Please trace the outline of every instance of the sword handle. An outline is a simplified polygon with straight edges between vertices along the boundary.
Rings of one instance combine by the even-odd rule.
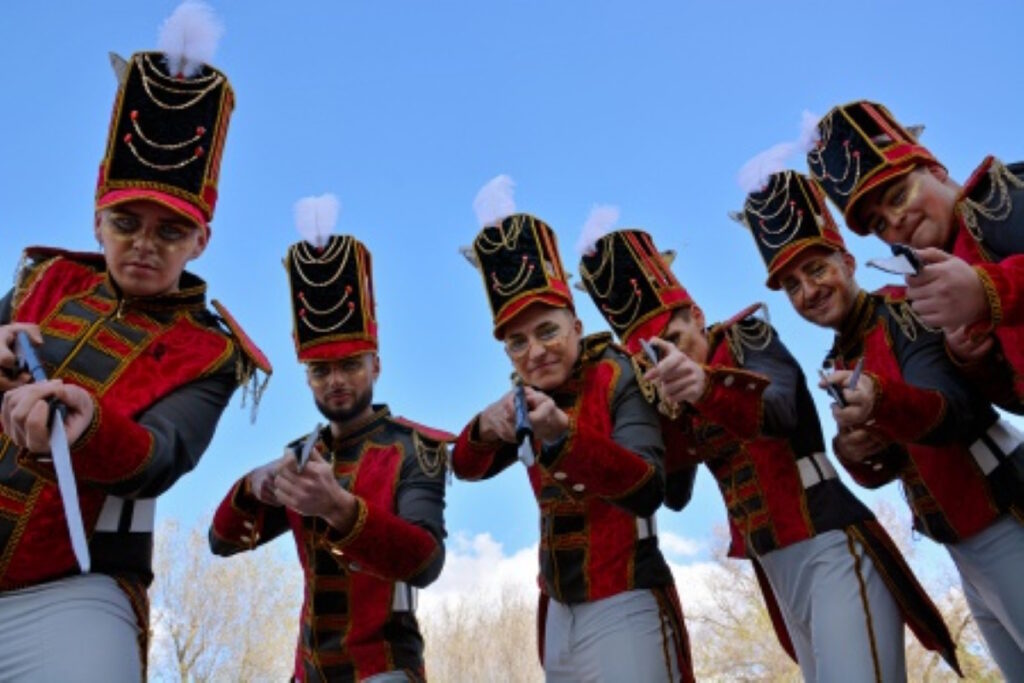
[[[15,338],[15,350],[19,372],[24,371],[29,373],[32,377],[34,382],[45,382],[48,378],[31,341],[26,332],[18,331]],[[61,401],[52,398],[47,400],[50,405],[49,425],[51,424],[55,414],[59,414],[62,420],[67,416],[67,406]]]

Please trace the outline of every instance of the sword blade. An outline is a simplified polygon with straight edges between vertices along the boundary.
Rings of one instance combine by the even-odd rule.
[[[68,441],[59,410],[53,416],[50,439],[51,455],[57,478],[57,482],[63,505],[73,551],[82,573],[89,573],[91,564],[88,543],[84,527],[71,460]]]

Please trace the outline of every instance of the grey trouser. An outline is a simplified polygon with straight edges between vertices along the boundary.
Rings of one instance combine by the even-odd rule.
[[[408,683],[410,679],[408,677],[403,671],[390,671],[388,672],[381,673],[362,680],[362,683]]]
[[[673,629],[668,620],[662,617],[656,597],[650,590],[634,590],[596,601],[567,606],[552,599],[548,606],[545,634],[545,674],[547,683],[650,683],[679,680],[680,676],[676,659]]]
[[[1008,681],[1024,681],[1024,590],[1021,585],[1024,580],[1024,526],[1014,518],[1006,515],[983,531],[957,543],[946,545],[959,572],[967,602],[993,658]]]
[[[132,683],[141,681],[142,673],[138,642],[139,628],[128,598],[111,577],[103,574],[86,574],[0,594],[0,681],[18,683],[59,681],[63,683]]]
[[[852,553],[845,531],[835,530],[766,554],[758,559],[772,587],[783,616],[805,681],[814,682],[905,681],[904,622],[897,603],[861,545],[854,540]]]

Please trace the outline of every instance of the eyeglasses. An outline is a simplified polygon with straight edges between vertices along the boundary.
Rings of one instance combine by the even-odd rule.
[[[553,323],[545,323],[537,328],[531,335],[523,334],[517,334],[506,339],[505,346],[507,354],[513,359],[518,359],[527,355],[534,342],[538,343],[547,351],[554,351],[564,343],[569,333],[569,328]]]
[[[198,234],[198,230],[195,226],[176,221],[160,221],[154,226],[144,227],[142,219],[137,215],[112,211],[101,223],[102,227],[110,237],[122,242],[130,242],[144,235],[148,237],[152,243],[159,247],[171,250],[180,248],[187,245],[192,236]]]
[[[346,378],[353,377],[366,370],[366,365],[362,357],[355,357],[331,362],[312,362],[307,365],[307,374],[310,384],[318,387],[326,385],[336,371]]]

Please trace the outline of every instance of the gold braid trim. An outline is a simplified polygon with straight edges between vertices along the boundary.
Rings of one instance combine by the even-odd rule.
[[[983,243],[983,235],[979,225],[978,216],[997,222],[1005,221],[1010,215],[1013,209],[1012,202],[1011,186],[1015,189],[1024,189],[1024,182],[1018,178],[998,159],[993,159],[987,175],[990,183],[989,190],[985,197],[976,200],[966,196],[957,204],[957,208],[969,233],[979,244]]]
[[[12,300],[12,314],[16,311],[33,290],[36,284],[41,280],[44,273],[57,261],[59,257],[52,257],[40,262],[33,262],[27,251],[24,251],[20,259],[15,274],[15,285]]]
[[[848,549],[853,559],[855,574],[857,578],[860,596],[865,616],[867,633],[870,646],[873,667],[875,675],[875,682],[882,683],[881,669],[870,605],[868,598],[866,584],[861,565],[861,556],[857,553],[854,538],[848,530],[844,530],[846,533]]]
[[[906,338],[911,341],[916,341],[918,333],[917,328],[919,326],[929,332],[936,332],[937,330],[924,323],[915,312],[909,302],[904,300],[896,301],[886,298],[885,304],[900,328]]]
[[[1003,311],[998,291],[989,274],[982,267],[974,266],[974,270],[978,277],[984,289],[989,309],[990,322],[984,332],[989,332],[1000,324],[1003,318]]]
[[[449,444],[444,441],[436,441],[424,438],[417,430],[413,429],[411,435],[417,460],[422,470],[430,477],[435,478],[442,474],[451,472]]]

